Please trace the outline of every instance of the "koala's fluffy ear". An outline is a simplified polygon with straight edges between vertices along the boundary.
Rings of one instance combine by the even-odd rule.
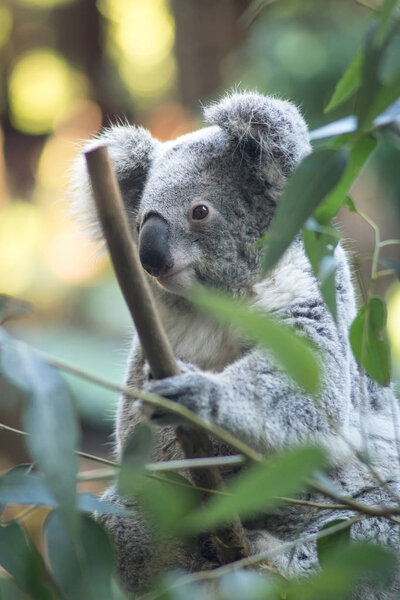
[[[103,130],[93,139],[84,144],[71,170],[71,184],[70,189],[72,201],[72,213],[97,241],[103,237],[98,220],[86,167],[86,163],[83,153],[101,144],[107,145],[110,158],[116,173],[130,222],[134,221],[153,156],[155,150],[159,142],[152,137],[150,132],[140,127],[116,125]]]
[[[232,142],[233,149],[238,152],[257,168],[261,170],[260,175],[268,180],[272,184],[278,184],[286,178],[302,158],[311,151],[307,126],[299,111],[293,103],[272,97],[268,97],[257,93],[235,93],[224,98],[219,102],[208,107],[204,111],[205,119],[208,123],[220,126]]]

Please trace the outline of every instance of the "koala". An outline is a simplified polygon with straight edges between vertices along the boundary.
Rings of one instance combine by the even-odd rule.
[[[136,335],[133,339],[125,385],[146,390],[171,399],[220,426],[266,456],[304,442],[314,442],[326,448],[331,459],[330,475],[341,494],[356,497],[359,502],[391,505],[399,492],[398,477],[393,471],[396,460],[390,393],[361,373],[349,346],[348,331],[357,311],[347,257],[340,244],[336,249],[336,323],[325,305],[299,235],[272,271],[266,275],[261,273],[262,248],[256,243],[269,227],[287,179],[295,167],[311,150],[307,126],[298,109],[290,102],[256,93],[235,93],[204,109],[207,127],[162,144],[143,128],[126,125],[111,126],[85,145],[85,151],[100,143],[106,143],[120,186],[131,229],[163,323],[182,373],[162,380],[152,380]],[[200,312],[190,301],[188,292],[201,283],[245,299],[309,338],[318,349],[324,364],[322,385],[317,400],[301,390],[263,349],[252,347],[236,333]],[[109,502],[128,507],[137,517],[109,515],[99,517],[115,539],[119,576],[127,591],[144,591],[155,574],[174,568],[194,570],[216,567],[218,561],[211,540],[201,540],[190,550],[177,541],[154,535],[134,499],[122,498],[113,486],[104,494]],[[308,506],[285,504],[267,514],[244,522],[251,553],[267,550],[300,536],[317,532],[330,521],[352,515],[351,511],[320,511]],[[272,561],[286,578],[310,574],[319,568],[315,542],[298,546],[294,551],[275,553]],[[75,166],[75,200],[79,218],[101,237],[82,156]],[[353,524],[350,537],[397,547],[399,531],[385,519],[371,518]],[[175,439],[172,416],[154,412],[153,421],[157,443],[154,459],[162,461],[183,457]],[[143,418],[139,404],[124,396],[120,399],[116,422],[117,453],[120,458],[128,436]],[[400,581],[398,577],[385,592],[360,586],[353,598],[384,600],[400,597]],[[350,446],[362,451],[367,446],[372,466],[385,485],[380,485],[367,467],[357,459]],[[214,440],[215,455],[226,455],[231,450]],[[315,501],[327,501],[315,492],[306,492],[304,498]]]

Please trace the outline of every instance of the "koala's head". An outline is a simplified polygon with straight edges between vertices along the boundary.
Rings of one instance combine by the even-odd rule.
[[[310,150],[307,128],[297,108],[291,103],[254,93],[228,95],[220,102],[205,109],[205,119],[211,126],[162,144],[142,128],[123,126],[109,128],[86,146],[85,151],[101,142],[106,144],[117,175],[133,234],[138,243],[140,259],[145,270],[165,290],[184,296],[196,281],[244,295],[257,279],[262,250],[255,244],[268,228],[287,177],[296,165]],[[75,171],[75,204],[83,215],[96,229],[95,214],[84,163],[80,158]]]

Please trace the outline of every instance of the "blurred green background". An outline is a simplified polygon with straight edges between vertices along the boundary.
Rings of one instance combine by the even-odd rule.
[[[154,136],[164,141],[201,126],[201,105],[232,88],[251,89],[288,98],[300,105],[312,129],[333,119],[322,112],[333,91],[335,83],[359,47],[372,11],[360,2],[349,0],[253,0],[24,0],[3,0],[0,5],[0,114],[0,291],[34,303],[35,313],[7,326],[14,335],[75,365],[118,383],[123,379],[132,326],[106,257],[81,232],[68,214],[68,171],[80,141],[97,132],[100,127],[123,116],[150,129]],[[379,150],[352,190],[352,199],[380,225],[383,237],[398,238],[400,213],[399,140],[381,139]],[[83,447],[101,453],[108,453],[116,395],[72,377],[68,379],[84,425]],[[342,213],[341,221],[346,241],[361,278],[367,281],[373,234],[357,216]],[[396,378],[400,373],[400,285],[380,279],[377,292],[387,296],[389,312],[389,328]],[[20,460],[22,451],[12,434],[1,433],[2,468]],[[0,420],[18,427],[19,411],[3,392],[0,396]],[[351,105],[345,105],[333,118],[351,113]],[[398,248],[387,248],[386,257],[397,258]]]

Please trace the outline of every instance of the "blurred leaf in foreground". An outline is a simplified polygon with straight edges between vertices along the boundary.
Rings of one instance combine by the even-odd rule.
[[[45,600],[51,600],[53,595],[45,582],[45,568],[42,559],[34,547],[28,542],[26,537],[19,525],[15,523],[11,523],[5,527],[0,527],[0,564],[15,580],[24,592],[28,593],[30,597]]]
[[[145,465],[150,461],[153,448],[153,440],[152,431],[148,423],[139,423],[129,436],[124,446],[121,462],[121,466],[118,479],[118,489],[122,495],[133,495],[145,484],[144,471]]]
[[[338,551],[330,555],[321,571],[297,583],[291,582],[282,585],[282,591],[286,600],[348,600],[352,592],[361,579],[379,587],[393,576],[395,565],[394,556],[388,551],[375,545],[359,544],[354,544],[342,548]],[[372,597],[386,597],[385,593],[380,592],[384,595]]]
[[[317,547],[318,559],[322,567],[328,562],[334,552],[340,551],[348,546],[350,542],[350,528],[346,528],[321,538],[317,539]],[[321,532],[323,530],[346,522],[346,519],[337,519],[327,523],[322,527]]]
[[[370,376],[383,386],[387,386],[390,384],[391,372],[390,351],[386,333],[386,308],[384,303],[379,297],[373,297],[363,306],[362,306],[353,322],[350,331],[350,340],[354,356],[360,364]]]
[[[23,414],[23,423],[25,431],[31,435],[26,436],[26,443],[32,457],[36,461],[43,472],[66,520],[71,528],[75,525],[75,506],[77,461],[74,452],[78,438],[76,419],[68,389],[58,371],[38,359],[21,344],[16,344],[5,332],[0,332],[0,367],[3,374],[26,392],[27,397]]]
[[[55,580],[60,589],[67,600],[110,600],[112,596],[112,576],[114,569],[114,555],[109,538],[101,526],[90,517],[84,516],[80,519],[78,534],[74,542],[58,511],[53,511],[46,520],[45,529],[45,535],[50,565]]]
[[[332,218],[336,215],[339,209],[345,200],[348,192],[351,186],[367,161],[376,148],[377,144],[376,139],[371,136],[366,136],[359,139],[350,150],[349,159],[344,173],[337,185],[334,188],[317,208],[314,215],[317,221],[323,224],[328,224]]]
[[[239,474],[226,489],[229,495],[212,497],[205,508],[201,508],[198,512],[189,517],[188,526],[191,530],[201,530],[225,524],[237,513],[244,518],[254,516],[270,509],[278,504],[280,496],[285,496],[295,493],[304,485],[305,479],[311,475],[315,470],[321,468],[325,462],[325,456],[320,449],[313,447],[302,447],[287,451],[262,463],[253,465]]]
[[[4,504],[21,505],[33,505],[54,507],[58,506],[55,496],[49,488],[47,481],[42,475],[36,472],[29,472],[30,468],[25,465],[21,465],[10,470],[0,477],[0,503]],[[112,514],[129,515],[129,512],[113,504],[107,502],[88,492],[78,493],[76,500],[76,506],[79,511],[90,513],[97,512],[103,514]]]
[[[279,203],[270,228],[265,236],[266,242],[266,248],[263,260],[263,268],[265,272],[269,271],[282,256],[306,221],[314,212],[317,207],[334,188],[341,178],[345,170],[347,162],[347,152],[343,149],[336,150],[332,149],[321,149],[306,157],[290,177]]]
[[[317,393],[320,377],[320,370],[317,353],[308,340],[298,335],[295,331],[280,323],[265,313],[255,309],[219,292],[197,288],[191,299],[197,306],[222,322],[233,326],[255,342],[267,349],[294,380],[297,384],[310,393]]]
[[[309,219],[306,223],[303,229],[303,237],[306,253],[311,263],[314,274],[317,278],[320,284],[320,288],[323,299],[335,320],[337,316],[336,305],[336,286],[335,281],[336,261],[334,252],[339,240],[339,232],[333,228],[321,226],[313,219]]]

